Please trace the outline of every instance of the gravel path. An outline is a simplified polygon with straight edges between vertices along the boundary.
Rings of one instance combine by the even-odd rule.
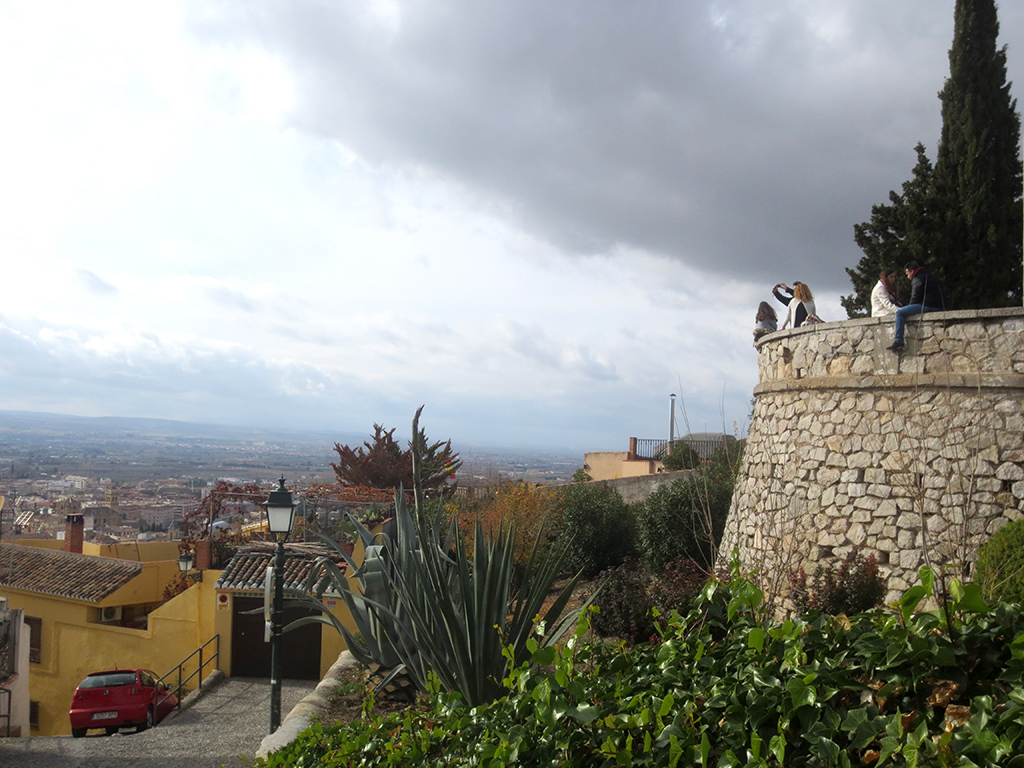
[[[243,768],[243,755],[250,763],[269,727],[270,707],[270,686],[266,679],[229,678],[215,685],[185,709],[170,715],[155,728],[138,734],[128,729],[108,738],[100,731],[91,731],[88,737],[76,739],[69,736],[0,739],[0,768],[222,768]],[[282,712],[286,714],[317,686],[317,681],[284,680],[282,688]]]

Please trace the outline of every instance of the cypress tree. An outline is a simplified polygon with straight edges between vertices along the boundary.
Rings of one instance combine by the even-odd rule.
[[[996,48],[999,27],[995,0],[960,0],[956,3],[954,39],[949,53],[951,74],[940,93],[943,122],[935,169],[935,196],[944,213],[929,262],[935,271],[946,276],[948,292],[956,308],[977,308],[1021,305],[1022,273],[1022,170],[1020,156],[1020,120],[1006,77],[1006,47]]]
[[[854,226],[856,243],[866,252],[855,269],[846,269],[854,285],[854,293],[841,299],[850,317],[862,316],[870,310],[870,292],[882,267],[899,270],[910,259],[920,261],[945,280],[949,305],[964,309],[1020,305],[1022,286],[1022,169],[1020,155],[1020,119],[1006,79],[1006,48],[996,48],[999,27],[994,0],[956,0],[954,40],[950,52],[950,75],[940,93],[943,126],[934,169],[919,142],[913,178],[903,184],[902,193],[890,192],[890,205],[873,205],[871,221]]]

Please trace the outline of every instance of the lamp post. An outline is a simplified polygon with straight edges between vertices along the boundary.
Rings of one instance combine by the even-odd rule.
[[[286,489],[283,476],[279,481],[279,487],[270,493],[265,505],[269,531],[276,539],[276,546],[273,570],[274,592],[271,619],[271,696],[270,733],[274,733],[281,724],[281,620],[283,597],[284,565],[285,558],[284,542],[291,530],[295,506],[292,493]]]

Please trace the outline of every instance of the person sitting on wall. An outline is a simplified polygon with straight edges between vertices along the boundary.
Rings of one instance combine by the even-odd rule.
[[[871,294],[871,317],[880,317],[893,315],[900,306],[896,284],[895,269],[883,269],[879,275],[879,281],[874,287]]]
[[[777,314],[767,302],[761,301],[755,318],[754,343],[766,334],[777,330],[778,324]]]
[[[904,334],[907,317],[927,312],[941,311],[945,309],[944,293],[941,281],[926,270],[917,261],[908,261],[904,268],[905,273],[911,281],[911,292],[908,304],[896,310],[894,341],[887,349],[897,353],[904,348]]]
[[[795,281],[791,290],[785,283],[776,284],[773,288],[773,294],[779,302],[787,306],[787,317],[780,328],[784,329],[788,327],[797,328],[804,324],[809,316],[817,317],[813,296],[808,286],[803,282]]]

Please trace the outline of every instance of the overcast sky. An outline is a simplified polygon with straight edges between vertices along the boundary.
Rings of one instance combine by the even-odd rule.
[[[918,140],[934,159],[953,22],[953,0],[585,0],[358,0],[181,0],[177,2],[0,0],[0,409],[164,418],[225,424],[370,433],[374,421],[404,432],[420,403],[428,437],[496,446],[625,451],[629,437],[667,437],[670,393],[678,393],[691,431],[745,431],[757,369],[751,335],[756,308],[777,281],[807,281],[825,320],[845,318],[838,298],[852,289],[844,270],[860,259],[851,230],[910,175]],[[1024,80],[1024,4],[1004,3],[999,12],[1011,81]]]

